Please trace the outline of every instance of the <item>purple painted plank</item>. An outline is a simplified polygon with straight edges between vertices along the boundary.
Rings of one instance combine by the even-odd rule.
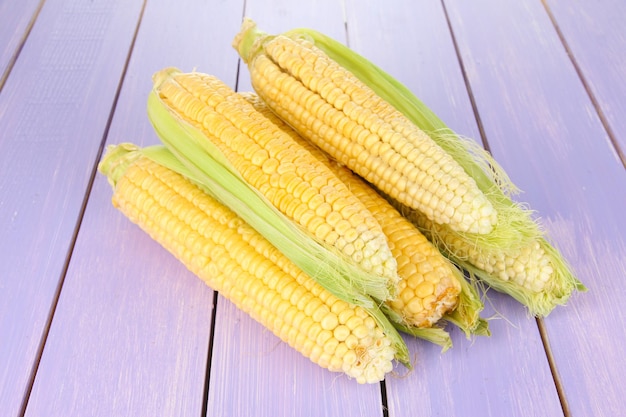
[[[205,384],[213,297],[212,291],[171,256],[112,207],[110,200],[112,191],[104,178],[98,174],[87,208],[27,409],[27,416],[52,415],[75,416],[152,415],[201,415]],[[234,86],[237,68],[237,55],[228,42],[221,42],[224,32],[239,25],[244,3],[222,2],[218,4],[197,1],[181,4],[173,0],[166,2],[151,2],[147,4],[108,138],[108,144],[130,141],[140,144],[151,144],[159,142],[146,117],[145,107],[153,72],[168,66],[176,66],[186,70],[198,69],[215,74]]]
[[[324,370],[287,345],[228,301],[219,298],[211,369],[207,416],[215,416],[343,416],[370,416],[383,415],[379,384],[360,385],[344,376]]]
[[[484,316],[494,318],[490,321],[491,337],[482,337],[470,340],[455,329],[450,330],[454,345],[452,349],[442,354],[437,346],[417,340],[408,340],[410,351],[415,359],[414,371],[406,376],[388,377],[386,381],[389,416],[427,415],[432,416],[562,416],[562,411],[541,340],[536,334],[535,324],[533,320],[519,313],[519,307],[509,302],[508,298],[502,294],[490,293],[488,301],[499,308],[496,312],[490,304],[486,308]]]
[[[25,0],[18,2],[11,2],[7,1],[0,3],[0,88],[5,73],[10,65],[23,42],[31,25],[35,18],[41,0]]]
[[[556,23],[561,31],[589,87],[597,100],[602,112],[621,147],[622,155],[626,155],[626,121],[624,117],[626,109],[626,32],[623,27],[626,11],[626,2],[619,0],[607,0],[595,1],[591,4],[583,0],[548,0],[547,3],[554,16]]]
[[[626,217],[623,213],[626,202],[626,173],[609,142],[592,104],[540,2],[526,2],[494,0],[470,4],[462,1],[450,1],[446,3],[490,146],[495,155],[525,192],[523,196],[543,217],[545,226],[590,290],[587,294],[574,297],[566,308],[557,309],[545,320],[549,341],[563,386],[566,401],[573,416],[602,415],[619,415],[626,407],[621,381],[626,371],[626,363],[623,359],[623,347],[626,342],[626,314],[614,307],[626,297],[626,289],[621,285],[626,269]],[[585,7],[596,7],[591,2]]]
[[[111,206],[111,188],[104,178],[98,177],[95,184],[64,285],[27,408],[25,416],[201,415],[212,302],[212,291],[137,227]]]
[[[207,415],[214,416],[248,415],[261,416],[296,416],[300,415],[331,416],[373,416],[382,414],[380,385],[360,385],[339,374],[332,373],[316,365],[296,351],[290,348],[267,330],[239,311],[221,297],[218,302],[210,380]],[[276,33],[302,26],[312,27],[341,39],[345,38],[343,15],[340,3],[328,0],[315,2],[261,1],[248,2],[245,15],[255,20],[261,29]],[[241,91],[250,91],[249,74],[242,64],[238,85]],[[233,36],[238,31],[238,26],[231,32]]]
[[[491,321],[492,337],[469,341],[460,333],[453,331],[454,348],[441,356],[438,348],[419,341],[410,341],[411,351],[418,356],[415,371],[406,378],[387,378],[387,388],[390,416],[416,415],[445,415],[526,416],[559,415],[562,411],[536,323],[517,302],[503,295],[489,292],[489,303],[483,316],[490,317],[496,311],[506,319]],[[347,3],[347,11],[350,46],[381,66],[409,87],[457,132],[480,140],[475,120],[444,12],[439,2],[422,2],[418,8],[409,0],[388,1],[382,4],[372,0],[367,2],[351,1]],[[541,403],[532,399],[541,398]]]
[[[127,2],[123,8],[109,2],[51,1],[45,4],[0,97],[0,220],[3,237],[0,243],[0,263],[3,269],[0,281],[0,399],[4,415],[12,416],[18,413],[38,355],[38,350],[55,297],[93,166],[100,144],[141,6],[141,1]]]

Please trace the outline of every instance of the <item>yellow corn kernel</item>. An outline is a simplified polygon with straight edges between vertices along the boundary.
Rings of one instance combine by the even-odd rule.
[[[333,371],[343,371],[360,383],[372,383],[382,380],[391,369],[395,351],[390,342],[378,327],[364,331],[363,327],[370,315],[330,295],[312,279],[297,268],[266,240],[259,235],[231,211],[213,199],[184,177],[136,152],[128,144],[109,148],[99,168],[102,173],[108,177],[114,188],[112,199],[114,206],[161,244],[202,280],[306,357]],[[339,323],[338,316],[354,322],[359,331],[358,335]],[[357,356],[358,352],[359,366],[350,365],[350,354]],[[353,339],[353,348],[345,349],[343,339]],[[311,314],[306,314],[309,303],[319,305]],[[298,302],[301,297],[309,298],[309,302],[303,304]],[[316,297],[315,293],[325,293],[325,297]],[[293,294],[297,291],[300,295],[295,301]],[[146,207],[151,207],[151,214],[146,213]],[[342,340],[335,339],[335,334],[339,334]]]
[[[155,74],[155,90],[163,102],[183,120],[201,130],[209,141],[213,143],[245,181],[261,193],[283,214],[304,228],[313,237],[337,249],[366,271],[381,277],[382,287],[394,294],[398,279],[396,262],[392,255],[381,227],[373,216],[339,179],[325,166],[278,128],[269,122],[248,103],[217,78],[202,73],[182,73],[176,70],[167,69]],[[345,218],[340,213],[351,212],[351,218]]]
[[[387,302],[393,310],[400,314],[407,324],[417,327],[430,327],[448,313],[455,309],[459,301],[461,286],[454,268],[421,232],[395,209],[371,187],[347,169],[337,166],[336,174],[340,177],[372,212],[381,224],[390,244],[392,252],[398,263],[398,272],[401,278],[397,297]],[[404,298],[405,292],[413,295],[410,299]]]
[[[280,35],[264,38],[265,34],[257,30],[253,22],[247,19],[232,43],[248,66],[253,87],[272,110],[302,135],[391,197],[410,207],[423,212],[434,222],[448,225],[455,231],[484,234],[489,233],[497,222],[497,212],[475,182],[456,161],[424,132],[412,123],[401,113],[312,43],[302,37]],[[459,182],[462,186],[454,189],[448,185],[452,182]],[[419,172],[429,173],[427,178],[419,180]],[[248,48],[253,40],[260,48]]]

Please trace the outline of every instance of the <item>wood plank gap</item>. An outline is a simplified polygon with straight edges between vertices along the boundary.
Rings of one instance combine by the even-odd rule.
[[[342,9],[344,25],[344,37],[345,35],[346,46],[350,47],[350,40],[348,26],[348,21],[347,8],[348,10],[347,4],[345,0],[343,0],[342,3]]]
[[[385,417],[389,417],[389,409],[388,405],[387,392],[385,380],[384,380],[380,382],[381,397],[382,409],[382,416]]]
[[[386,384],[384,379],[380,383],[381,403],[382,417],[389,417],[389,411],[387,393]],[[345,0],[342,3],[344,26],[344,34],[347,47],[351,47],[350,42],[348,26],[347,10],[347,6]]]
[[[483,124],[481,119],[473,92],[465,67],[458,44],[444,0],[441,0],[441,3],[443,11],[450,34],[453,45],[455,51],[466,89],[467,90],[473,113],[476,121],[483,147],[489,152],[491,152]]]
[[[97,173],[98,164],[101,158],[121,92],[123,84],[128,68],[146,6],[147,0],[144,0],[142,6],[136,26],[119,80],[118,85],[111,107],[109,114],[92,169],[70,241],[59,279],[54,294],[53,299],[43,331],[28,381],[26,390],[20,408],[19,416],[24,417],[27,410],[28,402],[30,398],[47,339],[49,335],[53,320],[58,304],[71,259],[77,240],[78,235]]]
[[[28,38],[44,4],[46,0],[41,0],[38,5],[33,14],[21,38],[18,46],[11,57],[4,72],[0,78],[0,92],[2,91],[5,84],[23,48]]]
[[[217,306],[218,302],[219,295],[217,291],[213,291],[213,296],[212,308],[211,317],[211,323],[209,339],[209,343],[207,355],[205,384],[203,394],[202,411],[201,415],[205,417],[207,416],[208,408],[208,401],[209,395],[208,395],[210,384],[211,366],[213,351],[214,341],[214,337],[216,325]]]
[[[237,62],[236,74],[235,81],[234,91],[239,92],[239,83],[241,75],[241,71],[242,59],[239,55]],[[246,16],[247,4],[247,0],[244,0],[242,10],[241,17],[242,23]]]
[[[565,50],[568,57],[574,68],[576,73],[592,103],[601,123],[609,138],[614,148],[624,167],[626,168],[626,153],[621,148],[616,138],[616,134],[611,127],[594,93],[574,55],[559,25],[546,0],[540,0],[556,32],[559,39]]]
[[[544,349],[552,375],[561,406],[565,417],[571,417],[571,411],[564,392],[564,387],[556,366],[556,363],[548,339],[548,333],[543,319],[539,318],[536,318],[537,325]]]
[[[241,74],[241,69],[242,59],[238,57],[237,64],[235,82],[234,91],[239,92],[239,81]]]

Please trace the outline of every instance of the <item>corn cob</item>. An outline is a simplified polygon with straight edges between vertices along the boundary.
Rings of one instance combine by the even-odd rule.
[[[299,135],[271,111],[265,103],[255,93],[238,93],[249,102],[262,114],[331,169],[363,203],[372,213],[380,223],[386,236],[393,254],[398,264],[398,272],[401,279],[398,294],[395,298],[386,302],[389,307],[388,314],[407,332],[415,333],[412,328],[430,328],[446,316],[468,334],[474,333],[487,334],[486,323],[481,322],[479,314],[483,307],[474,288],[461,284],[465,282],[462,273],[443,256],[439,251],[409,220],[404,217],[373,188],[347,168],[329,159],[325,153]],[[450,314],[461,304],[458,314],[454,318]],[[416,335],[428,338],[428,334],[421,333]]]
[[[381,193],[405,214],[429,225],[421,230],[451,259],[486,280],[489,285],[518,299],[537,315],[546,315],[555,305],[565,303],[574,290],[584,291],[585,287],[575,277],[558,250],[551,245],[531,210],[511,199],[511,195],[518,191],[499,164],[475,142],[455,134],[423,103],[403,85],[374,64],[333,39],[311,29],[296,29],[277,36],[268,35],[258,30],[255,23],[246,18],[233,44],[250,69],[252,85],[261,97],[275,113],[297,129],[301,134],[372,182]],[[462,227],[433,215],[433,210],[407,202],[402,195],[358,169],[367,159],[357,152],[352,158],[341,159],[343,150],[355,147],[362,150],[364,142],[352,133],[351,140],[340,139],[349,124],[353,131],[364,129],[361,138],[372,138],[366,131],[379,130],[380,118],[388,114],[397,116],[391,124],[411,124],[429,137],[471,177],[490,205],[485,205],[480,197],[472,203],[486,213],[497,212],[497,222],[478,221],[486,227]],[[468,257],[468,248],[483,255],[473,260],[478,264],[489,264],[503,252],[507,258],[534,248],[535,255],[551,265],[553,274],[529,274],[527,280],[537,281],[527,286],[544,289],[537,294],[521,295],[527,292],[519,285],[508,285],[513,280],[503,281],[497,276],[503,273],[489,273],[477,267]],[[422,167],[423,171],[412,175],[424,177],[427,184],[437,183],[446,176],[431,166]],[[448,181],[457,190],[466,190],[467,186],[459,180],[462,176]],[[442,211],[455,212],[456,205],[444,203],[449,199],[439,200]],[[403,190],[408,180],[396,175],[394,179]],[[372,106],[372,110],[359,113],[354,108]],[[358,115],[356,121],[347,117],[354,112]],[[429,159],[428,149],[421,157]],[[397,157],[405,167],[409,163]],[[438,190],[449,197],[454,194]]]
[[[406,210],[406,216],[422,230],[424,234],[434,241],[441,251],[475,276],[483,280],[494,289],[508,294],[526,306],[531,314],[538,317],[546,316],[557,306],[565,303],[574,290],[585,291],[585,287],[576,279],[567,263],[560,253],[543,237],[536,239],[521,247],[507,250],[485,249],[470,244],[442,226],[434,224],[416,211]]]
[[[379,381],[394,367],[392,361],[396,352],[392,340],[364,309],[352,306],[336,298],[298,268],[238,216],[204,192],[186,178],[145,156],[133,144],[110,146],[99,167],[100,172],[106,175],[114,190],[112,203],[123,213],[169,251],[202,280],[291,346],[317,364],[334,372],[343,372],[360,383],[371,383]]]
[[[154,75],[154,88],[149,100],[149,115],[157,131],[167,122],[180,123],[183,130],[195,130],[196,135],[159,135],[168,146],[177,148],[177,156],[188,159],[197,157],[196,153],[218,154],[215,162],[234,172],[261,197],[261,204],[271,203],[274,208],[299,227],[299,232],[308,231],[310,239],[342,257],[340,264],[351,262],[366,273],[357,274],[350,271],[345,275],[358,290],[382,300],[388,299],[395,293],[399,279],[396,264],[381,227],[369,211],[330,170],[273,125],[269,123],[248,103],[222,82],[213,76],[197,73],[182,73],[175,69],[166,69]],[[181,151],[182,142],[190,138],[196,148],[190,151]],[[197,164],[202,170],[207,162],[200,159]],[[169,115],[155,114],[164,107]],[[321,264],[317,263],[311,267],[318,270]],[[254,226],[252,218],[244,219]],[[325,257],[319,262],[326,262]]]
[[[267,36],[257,30],[253,21],[247,20],[232,44],[249,67],[253,87],[265,102],[284,120],[326,152],[389,195],[408,206],[421,211],[434,222],[445,224],[458,231],[484,234],[489,233],[497,222],[497,213],[473,180],[458,163],[421,130],[411,123],[399,112],[348,71],[331,59],[309,40],[296,36]]]

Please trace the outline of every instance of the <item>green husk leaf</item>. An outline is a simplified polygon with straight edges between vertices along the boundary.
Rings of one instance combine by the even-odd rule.
[[[98,165],[98,171],[106,177],[108,182],[112,188],[115,188],[118,182],[131,164],[141,156],[139,149],[136,145],[129,143],[124,143],[117,145],[111,145],[107,146],[105,154]]]
[[[161,101],[156,92],[152,91],[148,99],[148,114],[156,132],[169,152],[157,147],[146,148],[144,151],[147,156],[190,179],[212,196],[235,212],[276,247],[301,269],[311,276],[326,289],[338,298],[351,304],[361,306],[373,317],[392,341],[396,349],[398,361],[410,367],[409,351],[403,340],[389,321],[380,311],[377,301],[370,297],[358,283],[366,282],[370,280],[381,281],[379,277],[367,273],[356,267],[335,251],[313,239],[283,215],[256,190],[244,181],[238,173],[231,167],[217,148],[213,147],[201,131],[178,117]]]

